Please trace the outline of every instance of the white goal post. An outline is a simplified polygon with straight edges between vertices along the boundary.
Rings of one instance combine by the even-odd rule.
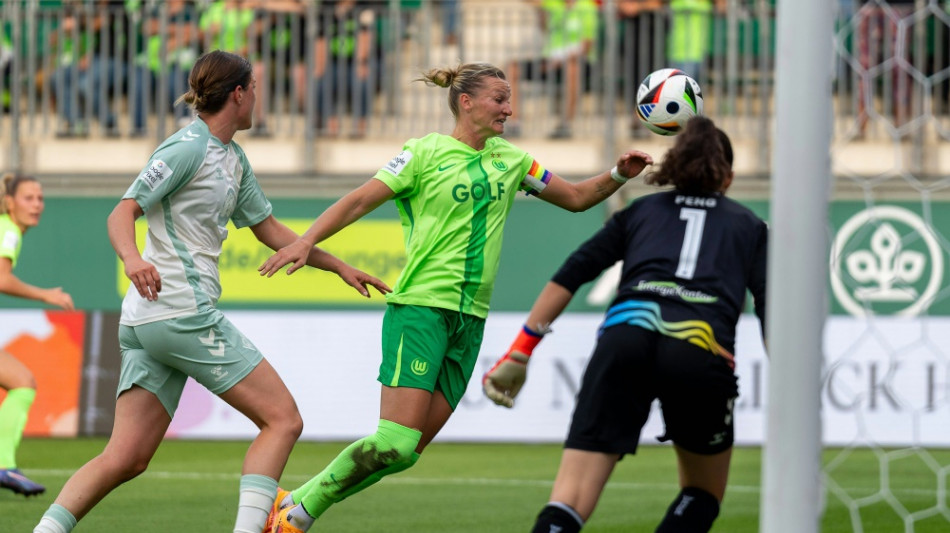
[[[774,122],[768,282],[767,337],[770,365],[766,440],[763,450],[763,474],[760,527],[762,533],[814,533],[820,530],[821,423],[820,408],[822,333],[827,313],[826,284],[828,277],[828,206],[830,191],[830,153],[832,122],[832,69],[833,3],[826,0],[779,0],[777,7],[777,42],[775,76],[775,118]]]

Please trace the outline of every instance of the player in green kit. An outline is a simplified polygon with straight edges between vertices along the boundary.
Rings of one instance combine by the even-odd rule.
[[[0,293],[35,300],[69,310],[74,308],[71,296],[60,288],[43,289],[23,282],[12,273],[20,253],[23,236],[28,229],[37,225],[44,210],[42,187],[34,177],[8,173],[2,179],[0,186],[2,197],[0,204]],[[7,390],[7,395],[0,404],[0,486],[26,496],[42,494],[45,490],[43,486],[26,477],[16,466],[16,451],[21,440],[29,412],[37,393],[35,378],[28,368],[11,354],[0,349],[0,388]]]
[[[332,505],[389,475],[410,467],[447,421],[462,397],[476,363],[501,250],[503,226],[517,193],[522,191],[570,211],[582,211],[603,201],[653,161],[648,154],[634,150],[621,155],[615,168],[574,184],[546,170],[533,157],[500,137],[512,112],[510,87],[503,71],[489,64],[471,63],[448,69],[432,69],[418,81],[449,88],[448,103],[457,123],[451,136],[435,133],[405,143],[403,150],[366,183],[343,197],[319,216],[300,240],[281,249],[258,269],[269,277],[288,264],[288,275],[302,267],[311,248],[392,198],[396,202],[403,225],[407,263],[387,301],[382,337],[383,356],[378,379],[382,384],[380,418],[377,432],[349,445],[326,469],[293,492],[279,491],[265,532],[306,532],[317,518]]]

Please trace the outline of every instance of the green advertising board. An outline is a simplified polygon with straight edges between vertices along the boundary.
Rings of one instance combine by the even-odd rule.
[[[873,205],[862,202],[832,202],[829,214],[829,307],[832,314],[950,315],[949,292],[943,279],[948,240],[944,234],[950,226],[950,210],[933,203],[896,202]],[[61,286],[72,294],[78,308],[86,310],[118,310],[128,282],[107,239],[105,220],[115,203],[114,198],[49,198],[41,224],[26,234],[16,273],[24,281],[41,286]],[[527,311],[542,288],[565,258],[604,223],[606,208],[596,208],[584,213],[568,213],[536,199],[518,199],[508,220],[499,273],[491,309],[503,311]],[[220,306],[235,309],[380,309],[384,301],[378,294],[367,301],[333,275],[307,268],[289,277],[281,273],[268,280],[257,275],[256,269],[271,252],[256,241],[249,229],[232,229],[220,259],[224,291]],[[389,203],[321,245],[353,265],[393,284],[405,261],[401,230],[395,207]],[[303,232],[320,212],[332,203],[332,199],[279,199],[273,199],[275,215],[297,232]],[[613,279],[609,273],[580,290],[569,310],[580,312],[602,312],[613,293]],[[0,295],[0,307],[38,307],[37,303]],[[764,201],[742,202],[768,221],[768,203]],[[144,225],[140,222],[140,241],[144,241]]]
[[[116,202],[116,198],[48,198],[41,224],[26,233],[15,274],[25,282],[44,287],[61,286],[72,295],[78,308],[86,310],[118,310],[128,282],[109,242],[106,230],[106,219]],[[582,213],[570,213],[533,198],[518,199],[507,222],[502,261],[492,304],[497,310],[527,310],[542,287],[571,251],[602,225],[606,213],[601,207]],[[378,294],[367,300],[347,286],[334,275],[313,269],[304,269],[290,277],[280,273],[269,279],[260,277],[255,269],[273,252],[256,241],[249,229],[236,229],[231,227],[220,258],[223,292],[219,307],[235,309],[359,309],[382,308],[385,300]],[[320,245],[354,266],[379,277],[391,285],[395,282],[405,260],[401,227],[394,204],[388,203]],[[315,217],[332,203],[332,199],[278,199],[272,199],[275,216],[299,233],[305,231]],[[38,307],[38,303],[0,295],[0,308]],[[140,219],[137,232],[140,244],[144,243],[145,221]]]

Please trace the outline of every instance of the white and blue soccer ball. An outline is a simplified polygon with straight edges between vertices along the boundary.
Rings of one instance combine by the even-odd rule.
[[[703,113],[703,96],[699,84],[682,70],[670,68],[664,68],[651,73],[643,81],[638,88],[636,112],[639,119],[648,129],[660,135],[669,136],[678,134],[685,126],[689,119]]]

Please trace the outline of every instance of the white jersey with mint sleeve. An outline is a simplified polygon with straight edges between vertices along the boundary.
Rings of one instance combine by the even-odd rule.
[[[131,326],[197,313],[197,309],[215,305],[221,294],[218,264],[223,242],[228,236],[227,224],[230,219],[238,228],[258,224],[271,214],[272,206],[264,195],[243,151],[236,142],[224,144],[210,133],[208,126],[199,118],[164,141],[153,153],[147,165],[122,198],[135,200],[144,211],[148,226],[143,258],[157,268],[163,285],[156,301],[147,301],[131,286],[123,302],[120,324]]]

